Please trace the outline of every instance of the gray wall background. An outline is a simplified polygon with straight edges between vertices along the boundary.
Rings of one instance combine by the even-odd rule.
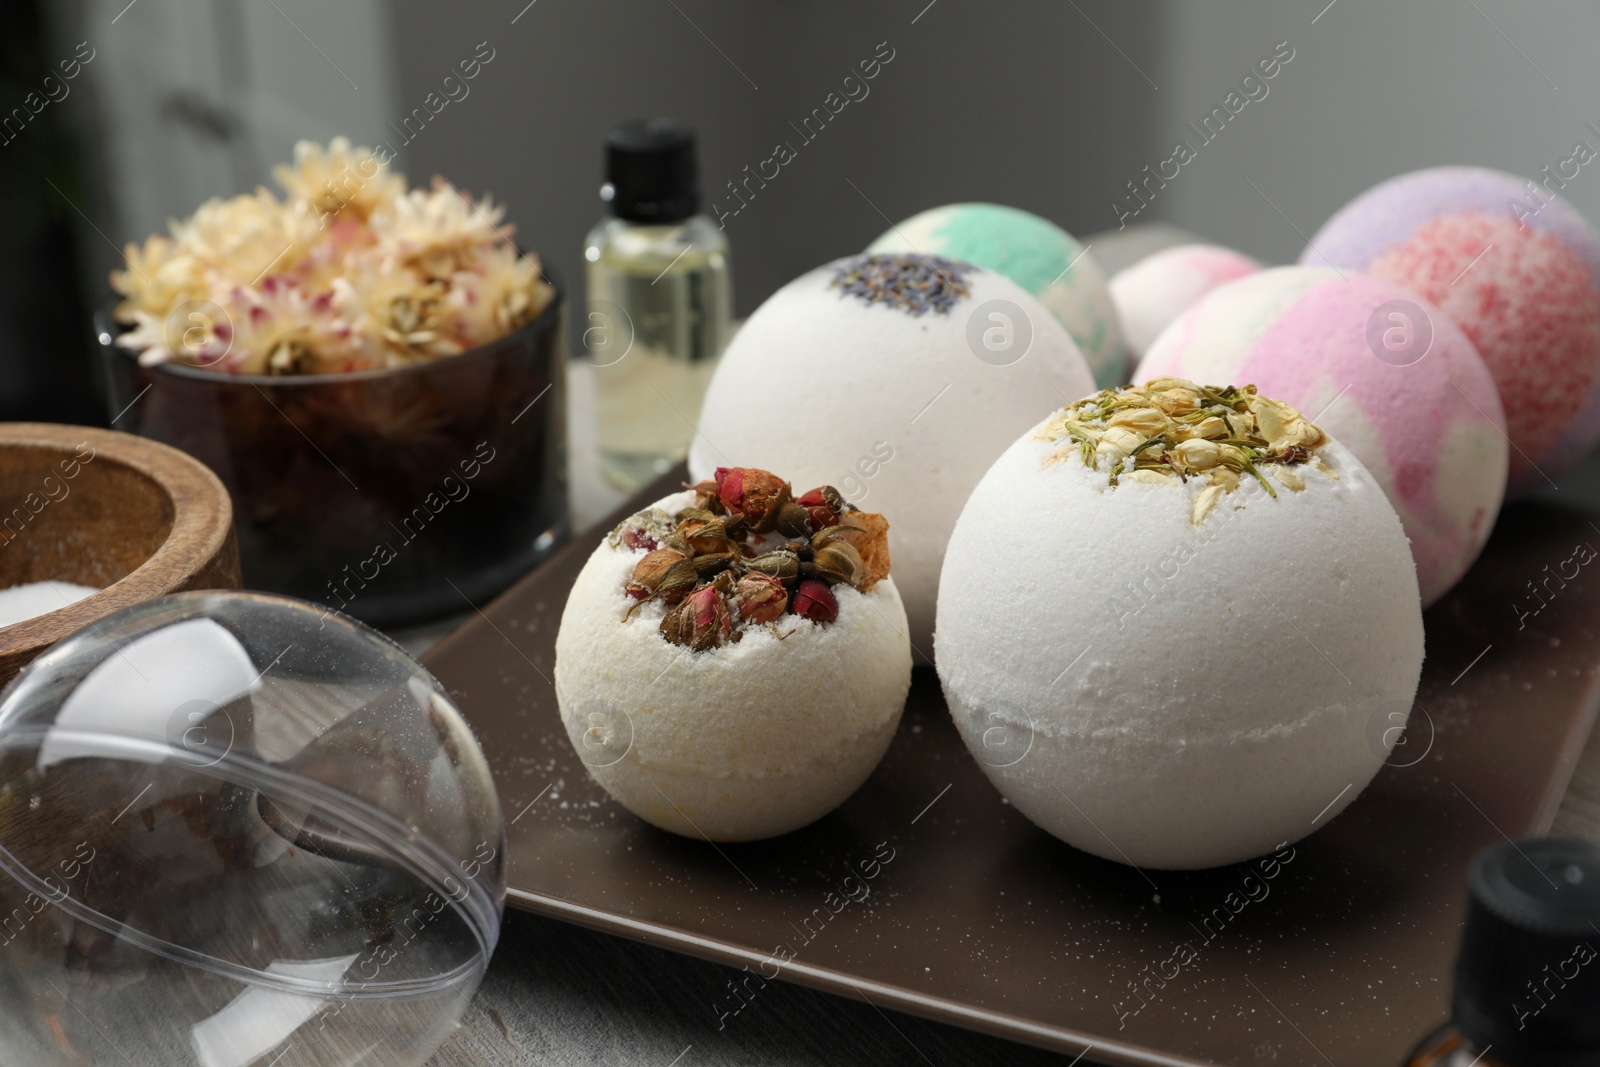
[[[1294,262],[1305,242],[1331,213],[1369,186],[1401,172],[1428,166],[1469,162],[1534,177],[1542,167],[1568,157],[1579,138],[1600,151],[1600,136],[1584,129],[1586,119],[1600,124],[1600,20],[1595,3],[1575,0],[1351,0],[1209,1],[1166,4],[1160,48],[1161,108],[1152,139],[1158,147],[1217,103],[1253,62],[1279,41],[1289,40],[1298,53],[1263,101],[1249,104],[1217,140],[1170,185],[1158,207],[1166,218],[1276,262]],[[1592,220],[1600,220],[1599,160],[1581,171],[1562,193]]]
[[[1529,174],[1570,154],[1576,140],[1600,142],[1582,123],[1600,119],[1600,21],[1595,0],[1203,0],[1050,0],[743,3],[734,0],[488,0],[443,5],[422,0],[135,0],[51,0],[62,56],[87,37],[99,51],[70,99],[57,106],[95,163],[78,196],[85,290],[100,299],[118,246],[193,210],[202,198],[249,189],[302,138],[400,142],[393,128],[485,41],[496,58],[401,151],[400,165],[417,184],[436,174],[507,204],[521,242],[576,282],[584,233],[602,213],[600,139],[614,122],[641,114],[673,115],[698,127],[707,200],[794,135],[796,124],[885,40],[896,58],[727,227],[734,248],[737,307],[742,315],[791,276],[865,245],[888,224],[936,203],[983,198],[1031,209],[1084,236],[1115,225],[1114,201],[1215,105],[1281,40],[1296,57],[1138,216],[1138,221],[1168,221],[1274,261],[1290,261],[1328,213],[1370,184],[1410,167],[1470,161]],[[1600,218],[1600,164],[1585,169],[1565,193],[1593,218]]]
[[[440,171],[465,188],[490,190],[510,204],[520,239],[546,256],[567,280],[577,278],[584,233],[602,213],[600,140],[613,123],[641,114],[670,115],[699,129],[703,193],[733,205],[724,184],[770,155],[777,141],[793,142],[799,155],[726,226],[734,251],[736,303],[742,315],[789,278],[832,258],[860,249],[896,220],[936,204],[965,199],[999,200],[1037,212],[1078,230],[1100,228],[1103,210],[1088,195],[1106,176],[1141,164],[1157,98],[1143,78],[1089,25],[1093,20],[1143,67],[1153,66],[1160,8],[1142,4],[1025,2],[998,7],[954,0],[839,3],[748,4],[731,0],[541,0],[510,25],[524,1],[470,7],[401,0],[396,7],[401,97],[419,102],[460,57],[488,39],[498,56],[458,111],[449,107],[406,149],[406,165],[414,182]],[[886,40],[895,52],[864,98],[846,107],[807,145],[792,129]]]

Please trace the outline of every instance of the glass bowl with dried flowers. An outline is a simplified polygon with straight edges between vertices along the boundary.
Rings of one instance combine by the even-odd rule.
[[[248,585],[316,600],[375,624],[406,624],[464,609],[499,591],[549,552],[567,533],[564,358],[565,316],[561,289],[535,255],[518,251],[501,207],[488,198],[475,200],[442,178],[415,190],[389,168],[389,151],[354,147],[341,137],[325,147],[301,141],[291,164],[274,168],[283,198],[267,190],[207,202],[165,235],[127,246],[125,268],[111,274],[121,301],[101,316],[98,331],[114,426],[175,445],[208,463],[234,495],[243,574]]]

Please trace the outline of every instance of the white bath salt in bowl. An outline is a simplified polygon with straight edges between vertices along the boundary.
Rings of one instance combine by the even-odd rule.
[[[1008,448],[975,489],[953,532],[941,579],[936,630],[937,666],[953,719],[989,778],[1024,815],[1066,843],[1113,861],[1151,868],[1200,869],[1259,856],[1324,826],[1358,795],[1383,763],[1397,736],[1392,713],[1410,711],[1423,660],[1423,629],[1416,573],[1399,518],[1368,471],[1345,449],[1289,407],[1242,389],[1203,387],[1162,378],[1145,387],[1105,391],[1057,413]]]
[[[21,584],[0,590],[0,627],[9,626],[59,610],[101,591],[99,588],[52,580],[45,580]]]

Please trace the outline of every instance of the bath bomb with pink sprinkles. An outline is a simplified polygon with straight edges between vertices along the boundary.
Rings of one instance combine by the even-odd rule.
[[[1600,236],[1575,208],[1547,188],[1509,174],[1481,168],[1445,167],[1407,173],[1370,189],[1335,214],[1308,243],[1300,262],[1367,272],[1412,289],[1454,319],[1481,354],[1500,391],[1512,444],[1508,493],[1515,496],[1550,484],[1583,457],[1600,437]]]
[[[1207,294],[1222,285],[1260,270],[1262,265],[1242,253],[1220,246],[1204,244],[1185,244],[1153,253],[1114,275],[1108,284],[1123,327],[1124,343],[1135,360],[1142,358],[1163,329]]]
[[[1218,289],[1162,333],[1139,366],[1139,380],[1173,375],[1197,380],[1248,382],[1306,412],[1368,468],[1400,516],[1411,544],[1424,606],[1442,598],[1476,559],[1494,524],[1503,496],[1509,454],[1504,415],[1491,375],[1472,344],[1449,318],[1418,295],[1380,278],[1313,267],[1281,267],[1256,274]]]

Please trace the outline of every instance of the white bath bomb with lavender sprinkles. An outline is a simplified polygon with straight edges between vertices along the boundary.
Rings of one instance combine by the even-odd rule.
[[[1195,869],[1242,861],[1304,836],[1336,817],[1374,776],[1395,740],[1391,713],[1411,708],[1423,658],[1423,628],[1416,574],[1399,519],[1378,484],[1350,453],[1289,407],[1244,389],[1204,387],[1166,378],[1139,389],[1107,391],[1052,416],[1010,447],[974,490],[950,541],[938,603],[937,665],[953,719],[991,781],[1026,817],[1067,843],[1110,860],[1151,868]]]
[[[909,687],[911,663],[904,610],[889,571],[887,524],[880,515],[853,510],[833,490],[820,488],[793,500],[789,484],[762,470],[723,467],[712,481],[666,498],[622,523],[591,555],[569,595],[557,637],[554,682],[567,735],[594,778],[626,809],[664,830],[717,842],[769,838],[807,825],[837,807],[871,775],[893,738]]]
[[[1126,347],[1135,363],[1143,357],[1159,334],[1172,322],[1212,291],[1232,281],[1260,271],[1262,266],[1250,257],[1226,247],[1203,244],[1187,244],[1157,251],[1112,276],[1108,286],[1123,326]]]
[[[788,475],[801,485],[835,484],[848,501],[891,515],[896,582],[904,601],[919,662],[930,656],[937,582],[945,545],[967,494],[1006,446],[1051,410],[1093,392],[1093,377],[1068,332],[1040,303],[1004,275],[933,256],[870,255],[839,260],[788,283],[759,307],[729,344],[711,382],[688,459],[691,476],[702,480],[733,458]]]
[[[892,226],[869,246],[868,253],[904,253],[934,255],[968,262],[1009,277],[1035,296],[1066,326],[1089,365],[1098,386],[1111,386],[1125,381],[1128,364],[1123,335],[1104,272],[1080,242],[1050,221],[1018,208],[987,203],[958,203],[930,209]]]

